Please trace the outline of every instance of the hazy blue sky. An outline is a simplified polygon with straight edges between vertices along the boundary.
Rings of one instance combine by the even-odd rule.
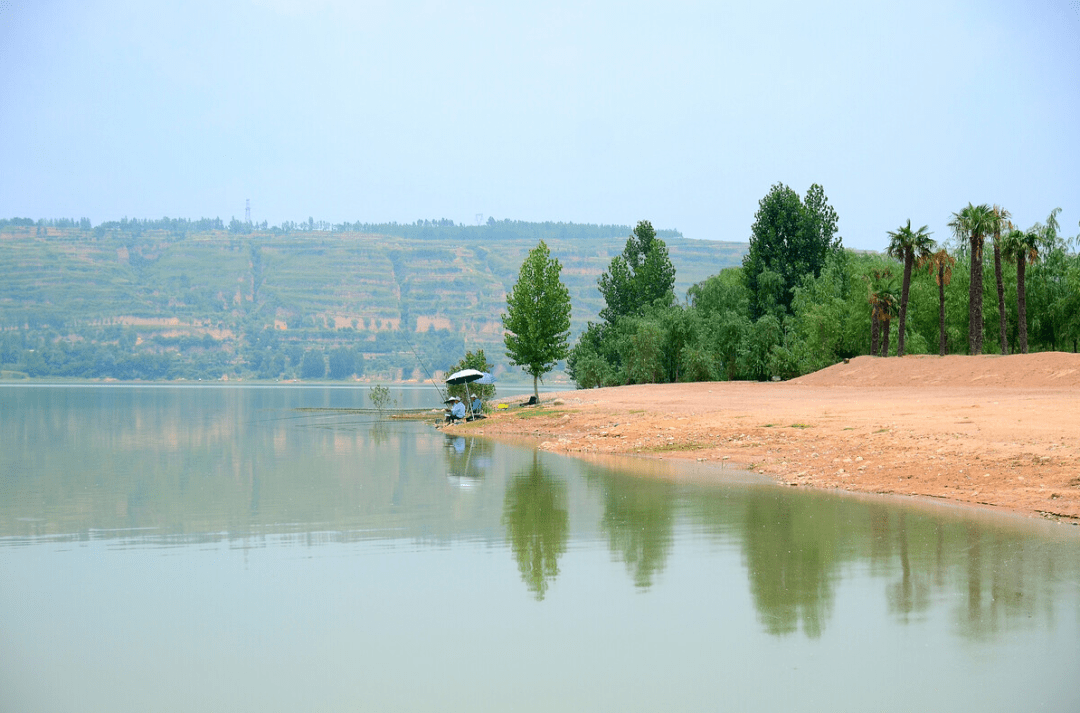
[[[123,217],[243,217],[245,198],[251,198],[253,220],[409,221],[443,217],[466,223],[484,217],[632,224],[643,217],[694,238],[747,240],[758,200],[778,181],[803,194],[811,182],[821,183],[840,216],[840,231],[847,246],[881,250],[891,230],[909,218],[945,239],[950,214],[970,202],[1002,203],[1025,228],[1059,205],[1066,230],[1075,235],[1080,217],[1080,1],[757,2],[338,2],[334,0],[266,0],[160,3],[113,0],[0,0],[0,216],[89,217],[95,222]]]

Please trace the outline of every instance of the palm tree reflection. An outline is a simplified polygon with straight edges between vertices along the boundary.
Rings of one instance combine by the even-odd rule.
[[[547,474],[540,462],[538,454],[534,452],[531,467],[515,476],[508,485],[504,504],[503,523],[523,580],[530,591],[534,592],[537,600],[543,600],[549,586],[559,573],[558,560],[566,551],[569,531],[566,485]]]

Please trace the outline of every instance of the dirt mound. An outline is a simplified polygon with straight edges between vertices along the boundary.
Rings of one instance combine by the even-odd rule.
[[[1060,352],[1044,352],[1034,354],[1002,356],[995,355],[975,356],[952,355],[944,357],[925,355],[911,355],[900,358],[857,357],[846,364],[841,363],[795,379],[791,383],[812,386],[912,387],[984,387],[1080,389],[1080,355]]]

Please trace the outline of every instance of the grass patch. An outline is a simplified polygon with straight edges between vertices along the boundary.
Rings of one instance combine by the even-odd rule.
[[[693,451],[700,450],[707,447],[706,444],[698,442],[692,442],[688,443],[671,443],[657,446],[645,447],[639,450],[639,452],[664,452]]]
[[[576,413],[576,411],[570,411],[559,409],[543,409],[539,409],[522,411],[522,412],[515,414],[518,419],[528,419],[553,416],[558,416],[570,413]]]
[[[799,423],[793,423],[788,427],[793,428],[802,429],[811,428],[812,426],[811,424]]]
[[[647,412],[643,409],[639,409],[641,410],[632,410],[628,412],[631,414],[639,414]]]
[[[776,424],[770,424],[765,424],[760,427],[764,428],[770,428],[775,427]]]
[[[890,429],[886,428],[884,428],[871,432],[874,434],[889,432]]]

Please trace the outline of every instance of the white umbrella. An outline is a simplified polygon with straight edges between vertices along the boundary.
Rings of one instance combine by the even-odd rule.
[[[468,413],[472,412],[471,404],[472,400],[468,387],[468,383],[479,380],[485,376],[484,373],[474,369],[464,369],[450,375],[446,380],[447,384],[457,385],[464,384],[466,387],[466,393],[469,405],[468,409]]]
[[[466,384],[470,382],[476,381],[484,377],[484,373],[474,369],[464,369],[450,375],[445,381],[445,383],[455,385]]]

